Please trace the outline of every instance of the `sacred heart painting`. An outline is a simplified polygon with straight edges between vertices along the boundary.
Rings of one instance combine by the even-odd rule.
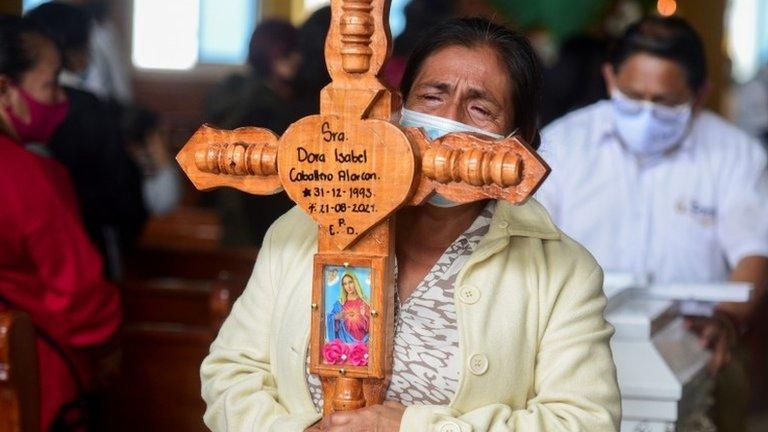
[[[310,353],[311,357],[310,372],[317,374],[337,374],[341,376],[360,378],[384,378],[390,367],[388,353],[391,349],[384,343],[386,330],[393,317],[386,305],[393,300],[394,291],[390,258],[381,256],[336,254],[316,254],[314,261]],[[387,309],[386,315],[380,312]]]
[[[371,268],[337,265],[326,265],[323,270],[324,297],[325,339],[322,350],[322,359],[325,364],[334,365],[367,366],[369,358],[369,342],[371,327]]]

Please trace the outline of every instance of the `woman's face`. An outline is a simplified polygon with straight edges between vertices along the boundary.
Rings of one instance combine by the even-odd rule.
[[[38,35],[28,35],[28,39],[35,63],[32,68],[22,74],[19,80],[16,84],[37,101],[44,104],[55,104],[63,101],[67,98],[58,83],[58,76],[61,69],[61,59],[57,49],[51,41]],[[5,110],[12,110],[16,116],[25,121],[29,121],[30,111],[28,106],[19,93],[17,89],[10,85],[10,79],[0,74],[0,105]]]
[[[356,292],[355,286],[352,277],[348,276],[345,276],[342,280],[342,286],[344,290],[348,295],[351,294],[355,294]]]
[[[514,123],[512,116],[513,109],[510,88],[511,84],[506,69],[493,49],[487,46],[466,47],[458,45],[443,48],[435,52],[424,61],[417,74],[405,105],[407,109],[450,119],[477,127],[498,134],[506,134],[510,132]]]

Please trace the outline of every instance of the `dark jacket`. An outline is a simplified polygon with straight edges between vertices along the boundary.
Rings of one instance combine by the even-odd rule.
[[[105,258],[109,275],[114,278],[119,277],[119,267],[121,252],[134,243],[140,233],[147,216],[143,202],[141,184],[141,172],[125,150],[114,110],[88,92],[71,88],[65,88],[70,102],[70,110],[67,118],[55,133],[49,145],[52,153],[68,170],[75,188],[87,233]]]

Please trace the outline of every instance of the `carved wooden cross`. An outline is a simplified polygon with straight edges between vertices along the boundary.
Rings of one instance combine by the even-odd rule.
[[[550,169],[519,136],[497,141],[471,134],[452,134],[431,142],[420,129],[404,128],[391,122],[401,108],[400,94],[384,85],[377,77],[389,55],[391,42],[388,23],[390,0],[332,0],[332,22],[325,47],[326,63],[333,81],[320,92],[321,113],[297,121],[280,137],[265,129],[251,128],[223,131],[203,125],[180,152],[177,160],[198,189],[232,187],[251,194],[273,194],[283,190],[318,224],[318,249],[314,262],[310,356],[310,371],[322,377],[325,413],[354,409],[383,402],[391,373],[394,317],[395,211],[402,206],[423,204],[434,191],[456,202],[466,203],[489,198],[522,203],[535,191]]]

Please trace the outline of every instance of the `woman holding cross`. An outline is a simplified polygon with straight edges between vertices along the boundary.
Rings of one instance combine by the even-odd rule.
[[[268,232],[251,281],[223,328],[202,368],[203,395],[209,406],[204,420],[213,430],[330,431],[422,431],[459,432],[499,430],[542,431],[618,431],[620,412],[618,387],[608,342],[613,330],[603,319],[602,271],[587,251],[559,231],[541,206],[533,200],[519,207],[492,200],[460,205],[436,194],[426,206],[402,208],[397,215],[397,290],[393,372],[385,403],[348,412],[337,412],[322,418],[322,391],[319,380],[306,372],[305,329],[275,323],[300,312],[292,300],[305,293],[294,273],[310,270],[316,243],[316,227],[310,218],[296,208],[284,216]],[[454,19],[431,29],[409,59],[401,89],[405,100],[401,124],[423,128],[432,140],[451,132],[474,132],[497,138],[516,133],[535,147],[539,141],[536,117],[540,83],[538,60],[526,39],[485,19]]]

